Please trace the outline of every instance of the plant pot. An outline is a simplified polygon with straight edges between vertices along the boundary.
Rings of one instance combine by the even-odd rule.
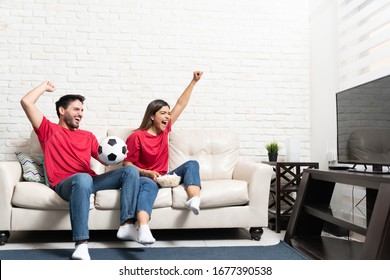
[[[277,161],[278,153],[268,153],[268,157],[270,162],[275,162]]]

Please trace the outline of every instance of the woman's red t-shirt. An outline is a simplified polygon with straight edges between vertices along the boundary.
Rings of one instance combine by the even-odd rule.
[[[162,175],[166,174],[168,171],[168,155],[169,157],[168,148],[169,150],[168,141],[168,135],[171,130],[171,121],[169,121],[167,127],[163,132],[158,135],[152,135],[145,130],[136,130],[127,138],[126,142],[128,151],[127,156],[125,160],[132,163],[138,167],[142,169],[153,170],[157,172]]]

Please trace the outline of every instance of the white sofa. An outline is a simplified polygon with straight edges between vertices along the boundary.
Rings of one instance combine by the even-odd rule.
[[[190,159],[194,159],[199,162],[202,185],[201,198],[201,210],[199,215],[194,215],[184,207],[188,196],[181,185],[175,188],[160,188],[154,207],[150,224],[151,229],[217,228],[249,228],[253,239],[260,240],[262,232],[262,227],[268,227],[268,205],[270,182],[273,171],[271,166],[265,164],[244,161],[240,160],[238,136],[230,130],[220,129],[174,129],[170,134],[170,167],[173,168]],[[16,161],[0,162],[0,220],[1,244],[7,242],[9,236],[14,231],[71,230],[67,202],[61,199],[52,189],[41,183],[23,181],[21,164]],[[91,196],[91,206],[89,224],[90,230],[116,230],[119,225],[119,190],[107,190],[98,192],[95,196]],[[132,130],[128,128],[117,128],[106,131],[94,132],[99,141],[108,135],[115,135],[125,140]],[[30,154],[42,153],[34,133],[32,132],[30,142]],[[93,159],[93,168],[99,173],[115,167],[109,166],[108,169]]]

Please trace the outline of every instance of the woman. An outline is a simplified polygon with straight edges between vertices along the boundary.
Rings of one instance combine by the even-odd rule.
[[[138,170],[141,178],[152,180],[154,183],[157,191],[143,190],[141,188],[138,201],[142,201],[149,207],[142,212],[142,219],[137,221],[143,229],[148,228],[148,222],[151,216],[152,207],[158,193],[157,178],[168,173],[168,135],[171,130],[171,126],[176,122],[178,118],[185,108],[191,96],[194,87],[202,76],[203,72],[199,71],[194,71],[192,80],[179,98],[171,111],[168,103],[162,100],[153,100],[147,107],[140,127],[136,130],[128,137],[126,142],[128,150],[127,157],[122,164],[135,166]],[[189,198],[185,205],[197,216],[200,210],[200,185],[199,166],[198,162],[192,160],[185,163],[176,169],[169,172],[169,174],[175,173],[180,176]]]

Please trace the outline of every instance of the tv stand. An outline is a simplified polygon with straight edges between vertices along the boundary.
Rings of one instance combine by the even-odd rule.
[[[385,166],[379,165],[373,165],[371,170],[367,168],[367,165],[364,165],[364,169],[362,170],[356,168],[356,163],[352,168],[348,169],[348,171],[353,172],[364,173],[381,174],[386,175],[390,175],[390,168],[388,167],[387,166],[387,171],[384,171],[383,168]]]
[[[337,260],[348,259],[390,259],[390,177],[376,174],[353,173],[345,171],[330,171],[307,169],[303,174],[296,201],[285,235],[284,241],[311,259],[332,259]],[[331,211],[330,204],[336,182],[351,186],[360,186],[366,188],[367,194],[367,225],[360,225],[351,220],[336,215]],[[365,236],[365,242],[360,242],[324,236],[322,233],[325,222]]]

